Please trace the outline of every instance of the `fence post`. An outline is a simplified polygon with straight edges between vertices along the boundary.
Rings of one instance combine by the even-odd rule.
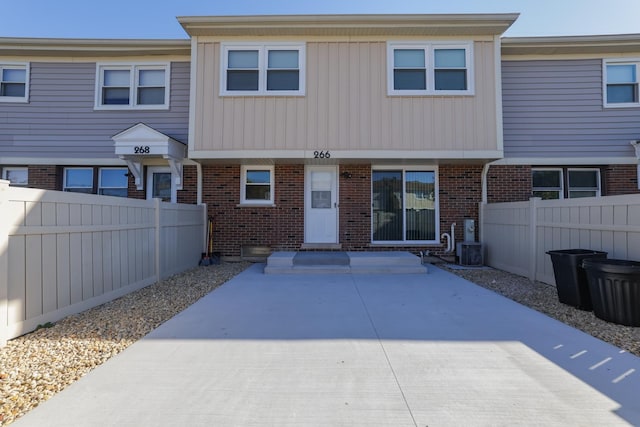
[[[6,346],[8,338],[8,276],[9,272],[8,253],[8,218],[5,217],[8,213],[8,201],[9,181],[4,180],[0,180],[0,347]]]
[[[541,198],[535,197],[531,197],[529,203],[529,252],[529,267],[528,278],[532,281],[536,281],[537,259],[537,205]]]
[[[153,201],[154,205],[155,223],[155,243],[156,241],[155,250],[155,270],[156,280],[158,283],[161,279],[161,253],[162,249],[161,234],[161,198],[154,198]]]

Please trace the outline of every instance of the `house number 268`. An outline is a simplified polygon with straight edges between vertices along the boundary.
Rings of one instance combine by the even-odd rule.
[[[329,151],[314,151],[314,158],[319,159],[329,159],[331,156]]]
[[[137,154],[149,154],[150,152],[150,147],[148,146],[135,146],[134,149],[134,153]]]

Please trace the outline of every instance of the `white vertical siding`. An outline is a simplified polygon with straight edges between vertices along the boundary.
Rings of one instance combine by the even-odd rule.
[[[192,150],[391,150],[474,151],[497,150],[495,64],[493,42],[474,42],[475,96],[429,96],[409,97],[387,96],[386,42],[309,42],[306,46],[306,96],[286,97],[219,96],[220,74],[220,44],[212,42],[200,42],[197,47],[198,57],[195,133]]]

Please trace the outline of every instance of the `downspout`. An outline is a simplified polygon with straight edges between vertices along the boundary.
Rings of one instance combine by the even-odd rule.
[[[633,140],[635,141],[630,141],[631,145],[634,146],[637,159],[638,159],[637,166],[637,185],[639,190],[640,188],[640,140]]]
[[[196,163],[197,173],[197,197],[196,204],[201,206],[202,202],[202,196],[203,190],[202,192],[203,183],[202,185],[203,180],[202,175],[202,166],[200,162],[194,162]]]

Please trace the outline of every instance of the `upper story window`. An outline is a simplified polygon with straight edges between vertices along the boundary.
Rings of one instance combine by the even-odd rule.
[[[240,204],[260,204],[273,205],[274,201],[274,166],[243,166],[242,169],[241,197]]]
[[[0,102],[28,102],[29,67],[28,64],[22,63],[0,63]]]
[[[162,64],[98,64],[97,68],[96,89],[96,109],[169,109],[169,87],[170,67],[168,63]]]
[[[473,95],[472,43],[452,44],[408,42],[391,42],[387,44],[388,50],[388,95]]]
[[[28,186],[28,167],[4,167],[2,173],[2,179],[9,181],[12,186]]]
[[[220,94],[229,96],[264,95],[305,95],[305,44],[269,44],[265,45],[243,44],[223,44],[222,49]]]
[[[638,63],[631,61],[619,62],[621,61],[605,61],[604,64],[604,90],[604,101],[606,107],[615,107],[636,106],[640,105],[639,101],[638,80]]]

